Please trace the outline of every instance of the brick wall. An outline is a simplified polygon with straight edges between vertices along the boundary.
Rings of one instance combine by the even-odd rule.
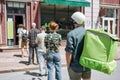
[[[40,28],[40,21],[39,23],[40,19],[39,14],[40,16],[39,12],[40,8],[39,10],[39,2],[34,3],[36,2],[32,2],[31,7],[32,5],[32,10],[31,15],[32,13],[31,18],[32,16],[32,22],[35,22],[36,23],[36,27],[39,28]]]
[[[39,14],[40,16],[39,9],[39,2],[35,3],[36,2],[29,3],[31,2],[27,3],[27,22],[26,20],[28,29],[29,31],[31,28],[32,21],[33,22],[35,22],[38,29],[40,26],[40,19]]]
[[[100,0],[100,3],[109,4],[119,4],[119,0]]]
[[[26,10],[27,16],[26,14],[27,18],[26,21],[27,19],[26,23],[27,21],[27,30],[30,30],[31,26],[31,17],[30,19],[31,15],[31,3],[27,3],[27,7]]]
[[[6,44],[7,43],[6,40],[6,24],[5,23],[6,17],[5,12],[6,14],[6,8],[5,10],[6,5],[4,3],[4,9],[3,7],[4,11],[4,12],[1,17],[2,17],[1,20],[1,25],[2,33],[1,31],[2,35],[2,44]]]

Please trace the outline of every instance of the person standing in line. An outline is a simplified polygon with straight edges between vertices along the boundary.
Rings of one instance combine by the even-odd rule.
[[[22,37],[21,36],[21,32],[23,29],[24,25],[22,24],[17,25],[20,27],[17,29],[18,39],[18,47],[21,48]]]
[[[74,22],[73,24],[75,28],[67,34],[67,42],[65,50],[66,52],[66,59],[68,71],[70,78],[70,80],[90,80],[91,76],[91,70],[88,68],[82,66],[79,62],[82,51],[83,50],[84,40],[85,31],[86,31],[84,27],[83,28],[85,21],[85,15],[83,13],[79,12],[76,12],[72,14],[71,18],[72,18]]]
[[[42,26],[41,31],[41,33],[37,34],[36,42],[38,45],[38,59],[39,65],[40,75],[39,73],[40,76],[45,75],[47,75],[46,62],[46,61],[43,56],[46,52],[46,48],[44,42],[45,36],[47,35],[46,31],[46,27],[44,26]],[[43,69],[44,65],[42,64],[45,64],[45,74],[43,74]]]
[[[26,57],[29,53],[28,48],[28,32],[26,28],[27,27],[23,27],[23,30],[21,31],[22,41],[21,46],[22,58],[25,57],[25,51],[24,51],[26,47],[27,54]]]
[[[41,31],[36,28],[36,23],[32,23],[32,28],[29,32],[28,34],[29,44],[29,56],[27,65],[32,64],[32,63],[35,64],[34,62],[35,61],[31,59],[35,59],[33,57],[34,51],[35,49],[37,64],[38,62],[38,43],[37,45],[35,41],[37,36],[37,34]],[[32,61],[31,62],[31,60],[32,60]]]
[[[54,80],[53,78],[54,66],[55,68],[55,76],[56,80],[62,80],[61,71],[61,59],[59,49],[60,43],[62,39],[60,33],[59,35],[56,31],[58,28],[59,27],[58,24],[53,21],[51,21],[50,23],[49,30],[50,28],[50,32],[45,38],[45,44],[47,51],[48,56],[47,60],[47,64],[48,76],[48,80]]]

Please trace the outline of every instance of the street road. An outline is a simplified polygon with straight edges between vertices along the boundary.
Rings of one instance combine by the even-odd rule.
[[[90,80],[120,80],[120,60],[117,60],[117,67],[115,71],[110,75],[104,74],[104,73],[93,70],[92,71],[92,79]]]
[[[0,80],[47,80],[47,77],[45,76],[42,77],[38,76],[39,70],[32,70],[28,71],[24,71],[18,72],[2,73],[0,75]],[[93,70],[92,71],[92,76],[91,74],[92,79],[90,80],[119,80],[120,78],[120,60],[117,60],[117,67],[115,71],[110,75],[104,74],[104,73]],[[62,74],[63,80],[69,80],[69,79],[66,67],[62,67]]]
[[[43,77],[38,76],[39,70],[31,70],[29,71],[24,71],[18,72],[4,73],[0,74],[0,80],[47,80],[47,77],[45,76],[41,76]],[[66,67],[62,67],[62,72],[63,80],[69,80],[67,71]]]

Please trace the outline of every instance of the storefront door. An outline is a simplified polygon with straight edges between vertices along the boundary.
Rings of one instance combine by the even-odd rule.
[[[19,27],[18,25],[20,24],[24,24],[23,21],[23,16],[21,15],[15,15],[14,18],[15,19],[14,24],[14,44],[17,45],[18,45],[18,35],[17,31]]]
[[[5,3],[8,5],[6,5],[7,11],[7,31],[6,29],[7,35],[7,45],[10,46],[18,45],[18,37],[17,30],[19,26],[17,25],[22,24],[26,25],[26,21],[25,23],[26,19],[26,16],[25,18],[26,12],[26,3],[22,2],[19,2],[9,1]]]
[[[18,45],[18,36],[17,31],[19,26],[17,25],[21,24],[25,24],[24,20],[25,22],[24,17],[24,15],[8,15],[7,20],[7,45],[11,46],[16,45]]]

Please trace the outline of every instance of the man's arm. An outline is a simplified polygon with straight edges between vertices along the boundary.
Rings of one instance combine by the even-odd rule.
[[[71,67],[70,66],[71,61],[72,57],[72,54],[70,52],[66,52],[66,58],[67,68]]]

